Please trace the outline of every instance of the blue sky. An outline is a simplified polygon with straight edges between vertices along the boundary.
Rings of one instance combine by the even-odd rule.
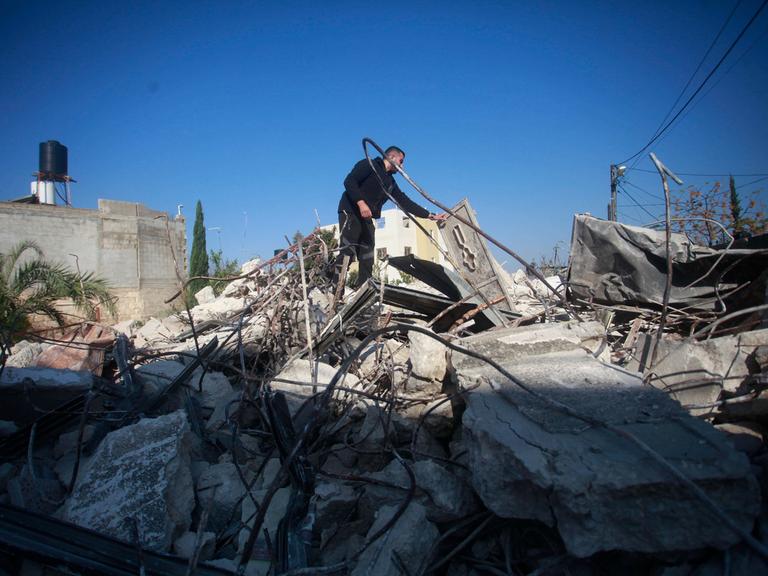
[[[315,208],[324,223],[333,223],[344,176],[362,155],[361,138],[368,135],[384,146],[395,143],[407,151],[406,169],[429,193],[450,205],[468,196],[484,229],[531,260],[550,253],[557,242],[568,243],[573,213],[588,212],[604,217],[609,196],[609,165],[631,156],[649,140],[737,1],[515,2],[466,1],[389,3],[328,2],[45,2],[0,0],[0,201],[28,194],[31,175],[37,168],[38,143],[53,138],[68,146],[74,206],[95,209],[98,197],[136,202],[174,214],[181,203],[191,231],[195,201],[202,200],[207,226],[221,228],[220,240],[226,256],[243,260],[254,255],[268,256],[298,229],[307,234],[316,223]],[[766,8],[712,80],[713,88],[652,149],[672,170],[695,173],[768,174],[768,12]],[[710,70],[763,0],[742,0],[692,86]],[[633,169],[626,180],[652,194],[660,193],[659,176]],[[620,218],[628,223],[648,222],[651,218],[620,195]],[[640,190],[627,187],[641,204],[659,202]],[[745,186],[744,193],[759,189],[764,199],[767,180]],[[427,203],[401,179],[401,187],[422,205]],[[635,168],[647,171],[653,167],[645,154]],[[685,183],[699,184],[716,178],[690,176]],[[219,235],[209,233],[208,247],[219,247]],[[737,177],[737,185],[757,181],[758,177]]]

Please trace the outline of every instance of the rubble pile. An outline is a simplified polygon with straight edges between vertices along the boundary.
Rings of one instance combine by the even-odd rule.
[[[768,516],[765,509],[768,467],[763,431],[768,403],[768,332],[759,313],[732,314],[755,303],[738,304],[720,293],[712,304],[704,285],[691,294],[677,289],[673,311],[663,311],[656,294],[645,292],[639,275],[601,271],[606,263],[587,239],[613,225],[577,217],[569,277],[541,277],[520,271],[483,291],[476,278],[409,258],[398,263],[431,289],[368,282],[356,290],[328,281],[329,249],[313,234],[269,261],[249,261],[219,296],[208,287],[196,295],[199,305],[171,316],[104,327],[87,324],[65,341],[19,343],[5,361],[0,381],[4,394],[0,448],[0,572],[57,574],[312,574],[473,576],[483,574],[704,574],[727,565],[732,575],[768,572]],[[712,286],[749,285],[748,292],[765,294],[765,275],[742,276],[756,262],[734,263],[732,254],[714,254],[701,266],[730,268]],[[654,243],[653,234],[644,231],[633,252]],[[605,237],[628,237],[626,231],[611,228]],[[568,308],[560,297],[572,285]],[[658,331],[662,312],[671,319]]]

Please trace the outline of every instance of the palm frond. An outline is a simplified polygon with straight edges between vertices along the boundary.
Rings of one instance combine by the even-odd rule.
[[[23,240],[12,247],[8,253],[0,255],[0,275],[4,279],[6,284],[9,284],[11,276],[22,255],[29,250],[34,252],[36,260],[42,258],[43,252],[36,242],[29,240]]]

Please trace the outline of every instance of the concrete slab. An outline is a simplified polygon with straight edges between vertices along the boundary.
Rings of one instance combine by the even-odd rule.
[[[607,549],[652,553],[712,547],[725,548],[737,542],[740,538],[712,516],[708,509],[664,469],[634,444],[612,432],[565,415],[520,389],[487,365],[460,370],[459,381],[466,385],[480,380],[480,387],[467,395],[468,406],[463,418],[463,438],[468,450],[473,486],[487,507],[501,517],[537,519],[558,529],[569,553],[583,558]],[[759,487],[745,455],[736,452],[724,436],[707,423],[691,417],[663,392],[642,384],[638,377],[598,361],[581,351],[532,356],[527,359],[501,359],[510,372],[534,389],[593,418],[635,435],[693,480],[739,525],[749,532],[760,508]]]
[[[135,424],[112,432],[104,439],[78,480],[64,510],[64,519],[84,527],[104,533],[128,542],[132,541],[131,528],[126,519],[136,519],[143,546],[156,551],[168,551],[174,540],[189,528],[195,501],[189,464],[192,437],[185,413],[178,411],[158,418],[142,420]]]
[[[660,342],[653,371],[654,376],[650,382],[654,386],[664,390],[685,407],[689,407],[692,414],[699,415],[717,410],[711,404],[718,400],[723,391],[732,394],[742,394],[749,391],[749,375],[760,371],[753,355],[759,347],[768,343],[768,329],[764,329],[697,342],[685,340],[679,341],[664,339]],[[627,368],[641,372],[647,369],[654,339],[642,333],[638,339],[635,356]]]
[[[595,353],[600,352],[606,328],[600,323],[594,321],[584,322],[572,321],[567,322],[548,323],[494,330],[461,339],[456,343],[484,355],[490,355],[497,361],[505,361],[510,362],[532,356],[556,352],[586,349]],[[484,362],[459,353],[452,352],[452,364],[458,371],[486,365]]]

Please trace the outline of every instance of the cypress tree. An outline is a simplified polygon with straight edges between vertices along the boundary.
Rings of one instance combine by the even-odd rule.
[[[732,223],[732,233],[735,238],[739,238],[743,236],[743,227],[742,212],[740,203],[740,199],[737,192],[735,184],[734,178],[731,174],[729,183],[730,187],[730,207]]]
[[[196,212],[193,230],[193,240],[190,259],[190,277],[209,275],[209,264],[206,244],[206,240],[203,211],[201,202],[198,200],[196,206]],[[204,280],[192,281],[188,286],[188,296],[190,304],[194,304],[194,294],[205,286],[208,282]]]

